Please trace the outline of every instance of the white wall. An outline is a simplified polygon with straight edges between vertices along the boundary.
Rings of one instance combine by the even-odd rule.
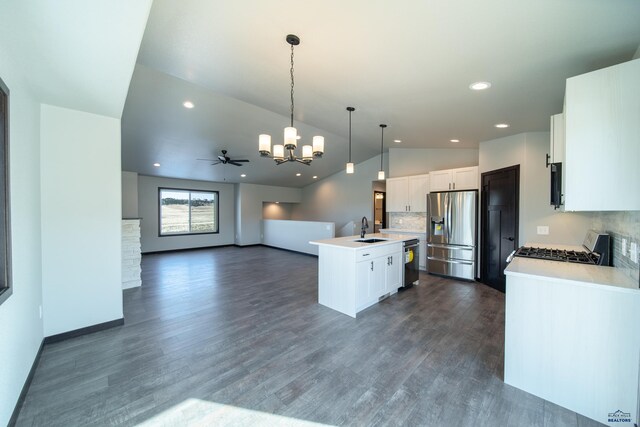
[[[142,253],[171,250],[215,246],[233,244],[235,231],[234,218],[234,184],[157,177],[138,175],[138,212],[141,219],[141,239]],[[158,210],[159,206],[159,191],[160,187],[193,190],[219,191],[219,233],[213,234],[183,235],[179,236],[159,236]]]
[[[422,174],[428,173],[432,171],[478,165],[478,149],[421,149],[389,148],[389,177],[397,177]]]
[[[355,171],[354,175],[348,175],[343,171],[337,173],[310,185],[302,189],[302,203],[294,207],[292,219],[299,220],[326,221],[335,223],[336,229],[340,229],[351,220],[360,225],[361,217],[366,216],[370,224],[368,232],[373,233],[373,189],[372,182],[377,180],[377,173],[380,167],[380,157],[376,156],[366,161],[355,165]],[[384,168],[388,172],[388,165],[384,164]],[[385,162],[388,156],[384,155]]]
[[[0,39],[0,76],[10,91],[9,103],[10,131],[10,177],[13,293],[0,307],[0,384],[0,425],[7,424],[43,337],[42,321],[39,316],[39,308],[42,303],[42,290],[40,208],[40,160],[39,145],[40,105],[30,92],[22,74],[5,50],[5,44]]]
[[[135,172],[122,171],[122,218],[138,218],[138,174]]]
[[[313,255],[318,255],[318,246],[309,244],[310,241],[328,239],[335,237],[335,227],[334,223],[325,222],[309,221],[271,220],[263,220],[263,239],[262,243],[269,246],[301,252]]]
[[[521,134],[480,143],[479,154],[479,173],[481,173],[520,164],[519,246],[529,242],[573,244],[581,244],[585,234],[590,225],[590,217],[583,213],[566,213],[555,211],[549,203],[550,171],[545,166],[545,154],[549,152],[549,132],[535,132]],[[537,229],[539,225],[549,227],[549,235],[537,235]]]
[[[297,188],[270,186],[251,184],[236,184],[236,230],[235,243],[240,246],[258,244],[262,243],[262,230],[263,202],[272,202],[297,203],[301,201],[302,190]]]
[[[280,220],[290,220],[292,215],[294,204],[288,203],[263,202],[262,217],[263,219]]]
[[[43,104],[41,108],[41,155],[44,160],[41,167],[42,257],[43,283],[44,335],[48,336],[117,319],[122,318],[121,263],[121,211],[120,120],[112,118]]]

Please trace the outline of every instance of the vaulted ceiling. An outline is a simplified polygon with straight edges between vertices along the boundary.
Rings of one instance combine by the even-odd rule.
[[[380,152],[380,123],[388,124],[384,148],[474,148],[482,141],[523,132],[549,130],[549,116],[562,110],[565,78],[631,59],[640,44],[640,3],[636,0],[576,0],[502,1],[362,0],[338,1],[244,0],[223,2],[206,0],[154,0],[123,114],[123,169],[150,175],[219,181],[259,183],[300,187],[343,169],[347,160],[348,106],[353,106],[353,159],[357,164]],[[258,133],[269,133],[278,143],[289,120],[289,72],[290,48],[284,37],[291,33],[300,36],[301,44],[295,48],[295,124],[305,144],[316,134],[325,136],[325,156],[308,166],[297,164],[276,165],[272,160],[259,157],[257,149]],[[212,165],[197,158],[213,158],[224,148],[231,156],[251,159],[245,166]],[[489,80],[491,89],[471,92],[470,83]],[[511,124],[506,130],[493,127],[502,121]],[[185,100],[194,102],[193,110],[182,107]]]

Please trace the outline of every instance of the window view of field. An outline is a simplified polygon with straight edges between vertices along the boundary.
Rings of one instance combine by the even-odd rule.
[[[161,234],[175,234],[217,232],[216,205],[216,194],[208,192],[182,191],[173,190],[161,190],[160,211]]]

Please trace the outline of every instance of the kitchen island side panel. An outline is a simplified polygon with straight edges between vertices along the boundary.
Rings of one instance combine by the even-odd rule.
[[[610,422],[610,415],[619,410],[630,415],[632,420],[637,422],[638,388],[640,348],[640,292],[630,292],[607,286],[585,286],[574,283],[543,278],[507,275],[505,319],[505,361],[504,382],[608,425],[620,425],[620,422]]]
[[[356,272],[355,251],[351,249],[323,246],[319,246],[318,269],[318,302],[320,304],[355,318],[356,316]]]

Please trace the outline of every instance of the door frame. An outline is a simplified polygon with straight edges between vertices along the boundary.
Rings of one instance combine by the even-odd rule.
[[[479,188],[480,187],[481,200],[480,207],[481,223],[480,230],[480,250],[481,254],[480,259],[480,281],[484,284],[487,276],[486,267],[484,245],[486,238],[487,228],[485,211],[486,212],[487,199],[483,186],[485,176],[500,173],[507,172],[511,170],[515,171],[516,184],[515,189],[515,230],[514,237],[517,246],[519,243],[519,218],[520,184],[520,164],[515,165],[490,171],[484,172],[481,175]]]

